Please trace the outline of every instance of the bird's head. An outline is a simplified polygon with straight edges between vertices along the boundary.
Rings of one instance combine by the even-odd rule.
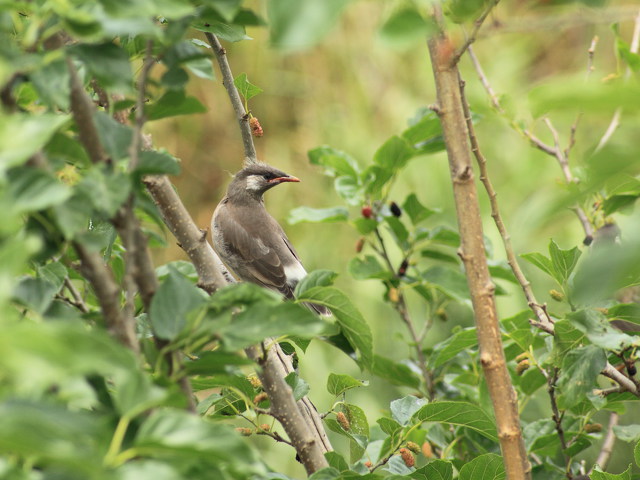
[[[228,193],[228,197],[241,198],[260,198],[267,190],[284,182],[299,182],[300,180],[266,164],[257,164],[246,167],[237,173],[229,186]]]

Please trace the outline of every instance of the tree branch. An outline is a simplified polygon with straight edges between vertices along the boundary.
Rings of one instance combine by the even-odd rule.
[[[616,439],[614,431],[614,427],[617,426],[619,419],[619,415],[613,411],[609,418],[609,423],[604,441],[594,465],[598,465],[602,471],[606,471],[606,467],[610,458]],[[593,466],[589,473],[593,472]]]
[[[463,44],[453,56],[453,63],[457,64],[462,56],[471,44],[475,42],[477,36],[485,20],[493,9],[499,2],[501,0],[491,0],[487,6],[484,11],[474,22],[474,27],[472,31]]]
[[[249,114],[245,109],[241,98],[234,84],[234,78],[229,64],[227,58],[226,51],[216,36],[208,32],[204,33],[214,52],[223,78],[223,82],[238,120],[242,138],[245,156],[245,164],[252,164],[257,162],[257,156],[249,122]]]
[[[505,469],[509,480],[531,479],[531,468],[526,455],[519,420],[517,399],[506,364],[497,317],[494,294],[495,287],[489,274],[483,241],[482,223],[471,161],[464,111],[460,94],[458,68],[451,60],[452,52],[450,39],[444,33],[430,38],[428,44],[436,87],[440,119],[446,144],[461,239],[459,254],[464,264],[474,310],[480,353],[480,359],[493,405]],[[434,6],[436,18],[441,14],[439,7]]]

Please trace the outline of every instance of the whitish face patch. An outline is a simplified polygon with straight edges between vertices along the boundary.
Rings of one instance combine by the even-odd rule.
[[[247,176],[246,189],[248,190],[255,191],[259,191],[264,185],[264,181],[262,177],[257,175],[252,175],[248,177]]]

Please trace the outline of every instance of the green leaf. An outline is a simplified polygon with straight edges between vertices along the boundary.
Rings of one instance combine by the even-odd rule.
[[[187,96],[183,90],[172,90],[164,94],[160,99],[146,107],[147,120],[151,121],[173,116],[207,112],[207,108],[198,100],[194,97]]]
[[[348,0],[324,0],[320,2],[313,0],[273,0],[267,3],[267,10],[270,24],[271,42],[274,47],[289,52],[307,49],[317,44],[330,30],[338,19]]]
[[[8,196],[10,200],[12,208],[16,213],[22,213],[40,210],[57,205],[68,199],[71,195],[71,189],[44,170],[25,166],[26,167],[15,168],[10,171],[8,177]]]
[[[478,17],[484,8],[486,8],[487,0],[451,0],[446,4],[445,15],[451,18],[454,23],[462,23],[468,20],[472,20]]]
[[[410,478],[418,480],[453,480],[453,466],[451,462],[443,460],[434,460],[423,467],[409,474]]]
[[[195,285],[180,274],[175,269],[171,268],[169,274],[161,284],[151,302],[150,312],[151,324],[156,335],[160,338],[168,340],[174,340],[187,324],[187,315],[204,304],[206,297]]]
[[[551,259],[539,253],[535,252],[534,253],[522,254],[521,257],[530,263],[534,265],[544,272],[555,278],[555,274],[552,263]]]
[[[49,63],[31,73],[29,77],[40,96],[40,100],[46,104],[54,111],[57,109],[67,111],[69,107],[70,91],[70,77],[68,67],[64,58],[60,58]]]
[[[366,235],[374,231],[378,225],[377,220],[373,218],[368,218],[360,217],[353,220],[353,224],[360,234]]]
[[[308,152],[308,156],[311,164],[318,165],[324,167],[326,173],[332,176],[337,177],[345,176],[357,179],[359,175],[359,166],[356,160],[348,154],[344,152],[325,145],[313,149]]]
[[[390,409],[393,419],[403,426],[407,426],[414,415],[427,403],[425,399],[409,395],[400,399],[395,400],[390,403]]]
[[[351,205],[359,205],[363,203],[364,199],[362,187],[358,178],[347,176],[340,176],[335,179],[334,183],[334,187],[337,193]]]
[[[635,445],[634,450],[634,459],[636,463],[636,465],[640,466],[640,441]]]
[[[108,217],[112,217],[124,203],[129,196],[131,188],[130,178],[126,175],[120,172],[111,170],[107,167],[97,166],[88,171],[88,172],[77,186],[78,190],[92,203],[95,209],[103,213]]]
[[[234,84],[240,93],[244,98],[246,102],[250,99],[263,92],[263,90],[257,86],[249,82],[246,73],[242,73],[234,79]]]
[[[91,200],[82,192],[78,191],[72,196],[64,202],[53,207],[53,211],[55,215],[56,222],[66,239],[73,239],[77,233],[85,231],[88,229],[91,216],[94,211]]]
[[[437,265],[422,273],[423,279],[431,284],[440,291],[446,295],[460,302],[468,301],[470,297],[467,280],[464,274],[458,270],[455,270],[449,267],[441,265]]]
[[[558,407],[562,409],[570,408],[575,405],[583,399],[587,393],[597,386],[597,378],[599,374],[605,366],[607,361],[605,353],[602,349],[592,345],[583,347],[579,347],[566,353],[562,365],[561,373],[557,383],[557,387],[561,393],[558,397]]]
[[[560,284],[564,284],[568,279],[576,265],[581,254],[577,247],[567,250],[560,249],[552,239],[549,244],[549,251],[554,273],[554,276]]]
[[[236,354],[222,351],[207,351],[198,355],[197,358],[191,361],[185,361],[184,366],[186,372],[191,375],[214,375],[230,373],[229,370],[235,366],[251,365],[253,362],[245,357],[240,356]]]
[[[420,13],[413,7],[408,6],[394,12],[383,24],[378,33],[381,40],[386,44],[392,47],[408,47],[424,40],[428,34],[434,31],[434,25],[430,22],[424,19]]]
[[[349,470],[349,466],[343,456],[333,451],[329,451],[324,454],[325,457],[330,466],[342,472]]]
[[[569,352],[579,347],[583,343],[584,335],[575,327],[571,321],[567,320],[560,320],[555,323],[554,328],[554,340],[553,356],[551,360],[552,363],[558,363],[562,361]]]
[[[207,9],[198,15],[197,20],[191,25],[196,29],[205,32],[209,32],[213,34],[221,40],[231,42],[238,42],[244,40],[251,40],[251,37],[247,35],[244,25],[233,23],[227,20],[215,10]]]
[[[139,429],[133,443],[135,447],[142,450],[150,457],[165,458],[169,455],[200,458],[204,455],[222,464],[255,462],[254,456],[248,446],[231,426],[218,423],[209,422],[200,417],[181,410],[173,409],[157,409],[152,412]]]
[[[375,153],[373,159],[375,164],[394,174],[400,169],[405,166],[408,160],[414,156],[415,152],[407,142],[402,138],[397,136],[393,136],[382,145]]]
[[[330,373],[327,382],[327,391],[334,396],[338,396],[342,394],[346,391],[353,388],[368,386],[369,382],[365,381],[358,380],[348,375],[344,374],[338,374]]]
[[[434,352],[429,359],[429,364],[432,365],[432,368],[436,368],[444,364],[464,351],[469,351],[477,346],[478,342],[475,328],[468,328],[458,332],[443,342],[434,346]]]
[[[502,457],[499,455],[488,453],[489,454],[480,455],[460,468],[459,480],[503,480],[506,476]]]
[[[616,39],[616,46],[617,52],[619,56],[628,66],[631,71],[636,73],[640,71],[640,55],[631,51],[629,44],[624,41],[621,37],[617,36]]]
[[[128,126],[122,124],[103,111],[96,111],[93,116],[93,119],[100,138],[101,143],[105,150],[112,160],[118,160],[129,157],[129,149],[133,136],[133,130]]]
[[[177,158],[164,151],[150,150],[146,150],[139,153],[139,160],[134,171],[141,174],[160,174],[177,175],[181,172],[180,164]]]
[[[338,274],[330,270],[322,269],[318,270],[315,270],[309,273],[296,285],[295,296],[297,297],[304,293],[305,291],[314,287],[331,286]]]
[[[393,273],[384,268],[376,257],[372,255],[365,255],[364,258],[355,257],[351,259],[348,265],[349,272],[356,280],[377,279],[389,279],[393,277]]]
[[[339,326],[341,327],[342,331],[351,344],[356,347],[360,354],[360,361],[367,367],[371,366],[373,359],[371,330],[361,314],[348,297],[341,291],[334,287],[313,287],[301,293],[298,298],[299,301],[321,304],[329,308],[333,313]]]
[[[395,385],[408,386],[412,388],[419,388],[421,380],[413,371],[411,368],[406,365],[378,355],[374,355],[373,365],[370,369],[371,373],[390,382]]]
[[[408,250],[409,246],[407,241],[409,237],[409,233],[408,231],[400,219],[394,216],[388,216],[383,218],[390,228],[390,230],[397,245],[404,251]]]
[[[590,480],[632,480],[631,463],[627,468],[624,472],[620,474],[616,474],[604,472],[597,466],[590,474]]]
[[[623,441],[628,442],[638,442],[640,439],[640,425],[636,424],[631,425],[616,425],[613,427],[613,431],[616,437]]]
[[[494,421],[486,412],[477,405],[465,402],[443,401],[439,401],[424,406],[413,415],[413,419],[423,422],[438,422],[452,424],[472,429],[494,442],[498,443],[498,437]]]
[[[330,330],[330,324],[301,305],[289,302],[273,305],[258,303],[252,305],[233,317],[231,323],[221,328],[219,333],[227,349],[233,351],[258,343],[268,337],[286,335],[310,338],[323,334]]]
[[[78,57],[86,66],[91,74],[106,88],[114,88],[126,91],[132,90],[133,84],[133,76],[129,56],[125,50],[118,46],[112,43],[105,43],[103,44],[79,44],[69,47],[70,53]]]
[[[584,333],[589,340],[595,345],[605,349],[619,351],[628,347],[640,345],[640,339],[635,336],[631,336],[621,332],[610,325],[602,313],[592,309],[568,313],[567,317],[577,329]]]
[[[415,194],[413,193],[408,195],[403,204],[403,209],[409,216],[413,224],[416,225],[425,220],[437,212],[422,205]]]
[[[22,164],[34,154],[43,148],[56,132],[70,119],[69,115],[42,114],[38,115],[27,114],[0,115],[0,144],[2,148],[0,152],[0,178],[2,178],[8,168]]]
[[[60,289],[60,287],[43,278],[24,277],[17,285],[13,292],[13,296],[16,301],[42,315],[47,309],[53,300],[55,295]]]
[[[308,394],[310,390],[308,383],[298,376],[296,372],[290,372],[285,378],[285,382],[291,387],[293,395],[295,400],[298,401]]]
[[[303,222],[326,223],[335,222],[339,222],[348,220],[348,210],[343,207],[336,207],[321,209],[319,209],[304,206],[298,207],[290,211],[286,221],[290,224],[295,224]]]

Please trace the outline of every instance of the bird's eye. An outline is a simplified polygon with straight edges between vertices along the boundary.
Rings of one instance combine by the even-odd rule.
[[[263,179],[268,181],[271,180],[272,176],[271,174],[264,174],[262,175]]]

